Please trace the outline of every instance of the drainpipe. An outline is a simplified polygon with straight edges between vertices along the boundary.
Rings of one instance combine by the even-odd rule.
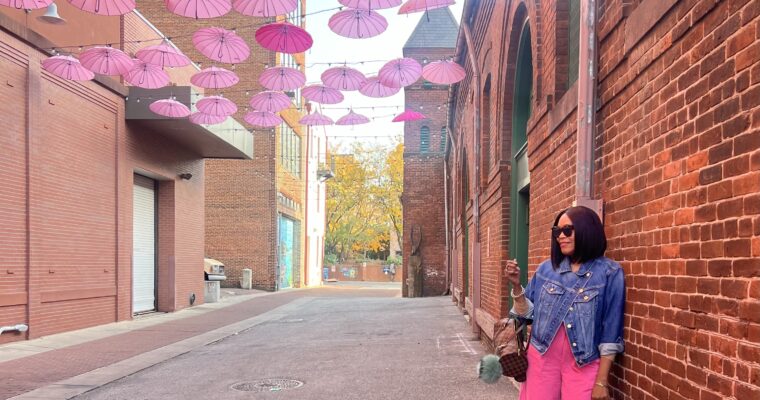
[[[586,206],[596,211],[598,215],[602,218],[602,200],[593,198],[594,148],[595,126],[595,107],[597,67],[596,9],[596,0],[581,0],[579,55],[579,71],[577,121],[577,145],[576,198],[573,204]]]
[[[306,141],[305,164],[304,169],[305,173],[304,182],[305,187],[304,200],[305,209],[304,213],[304,256],[305,264],[303,282],[303,287],[308,287],[309,283],[310,263],[311,259],[310,254],[309,230],[311,226],[309,220],[309,193],[310,189],[309,184],[310,168],[311,164],[310,153],[311,138],[310,125],[306,125]],[[311,110],[311,103],[305,103],[307,114],[310,114]]]

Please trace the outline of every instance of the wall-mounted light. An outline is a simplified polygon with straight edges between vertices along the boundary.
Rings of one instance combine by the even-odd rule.
[[[58,13],[57,6],[55,3],[51,3],[47,8],[45,14],[37,17],[38,20],[48,24],[61,25],[66,24],[66,20],[61,17]]]
[[[179,177],[180,178],[184,180],[189,180],[191,179],[193,175],[190,173],[183,173],[178,175]]]
[[[16,325],[4,326],[0,326],[0,334],[1,334],[6,331],[11,331],[26,332],[28,329],[28,325],[24,324],[18,324]]]

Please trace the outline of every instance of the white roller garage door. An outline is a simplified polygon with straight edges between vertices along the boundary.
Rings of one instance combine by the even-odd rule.
[[[155,195],[155,182],[151,179],[136,174],[134,178],[133,229],[133,281],[133,313],[155,310],[155,261],[156,245],[155,224],[156,218]]]

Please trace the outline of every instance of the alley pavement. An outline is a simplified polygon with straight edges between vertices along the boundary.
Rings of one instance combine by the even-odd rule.
[[[266,399],[270,398],[291,399],[517,399],[517,391],[506,378],[490,386],[476,380],[475,367],[484,350],[470,335],[468,326],[448,297],[401,299],[399,286],[387,283],[367,285],[338,283],[315,289],[303,289],[243,296],[223,305],[203,305],[208,309],[167,314],[149,324],[140,320],[109,325],[137,324],[136,328],[111,329],[111,333],[95,339],[47,350],[33,355],[4,357],[0,346],[0,364],[0,398],[27,399]],[[50,336],[46,343],[55,343],[55,336]],[[37,340],[26,342],[27,346],[34,347]]]

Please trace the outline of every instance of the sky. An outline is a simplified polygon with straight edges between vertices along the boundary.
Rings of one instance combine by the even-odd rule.
[[[338,35],[328,28],[329,18],[339,10],[316,12],[342,6],[337,0],[307,0],[305,26],[314,39],[313,47],[305,53],[307,84],[321,83],[320,77],[323,71],[337,64],[365,62],[361,64],[349,65],[369,76],[375,76],[384,63],[393,59],[402,57],[402,48],[424,13],[404,15],[397,15],[398,7],[385,10],[376,10],[388,20],[388,29],[377,37],[362,39],[350,39]],[[403,123],[393,123],[391,118],[403,111],[404,101],[404,90],[388,98],[370,98],[356,92],[344,92],[345,100],[340,104],[322,106],[323,113],[335,120],[348,113],[350,107],[354,107],[354,112],[362,114],[370,118],[370,123],[351,127],[334,125],[325,127],[331,145],[339,145],[344,150],[352,141],[359,140],[368,144],[392,145],[403,140]],[[464,0],[458,0],[450,9],[458,22],[461,16]],[[366,62],[379,59],[381,62]],[[363,107],[385,107],[372,109]],[[321,63],[333,63],[329,65]]]

